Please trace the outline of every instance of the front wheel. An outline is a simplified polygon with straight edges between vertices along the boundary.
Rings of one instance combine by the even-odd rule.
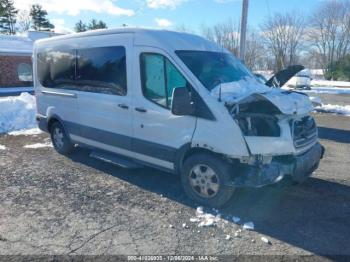
[[[232,196],[234,192],[234,188],[228,185],[232,180],[232,166],[226,161],[221,158],[208,153],[201,153],[190,156],[185,162],[181,174],[181,179],[184,190],[189,197],[200,204],[215,207],[223,206]]]
[[[58,122],[54,122],[51,127],[50,129],[51,139],[54,147],[57,152],[64,155],[68,154],[73,150],[74,146],[71,142],[64,129],[62,125]]]

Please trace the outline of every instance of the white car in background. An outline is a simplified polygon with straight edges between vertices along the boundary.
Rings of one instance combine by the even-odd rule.
[[[310,90],[311,88],[311,79],[312,81],[310,70],[308,69],[304,69],[299,72],[293,77],[288,81],[286,85],[289,87],[293,87],[293,88]]]

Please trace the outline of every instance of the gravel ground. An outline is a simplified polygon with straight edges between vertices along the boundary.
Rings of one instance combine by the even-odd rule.
[[[306,255],[315,254],[324,258],[330,258],[334,255],[350,255],[350,247],[348,240],[350,233],[350,178],[349,174],[350,136],[350,118],[328,114],[316,114],[321,142],[326,148],[326,154],[318,169],[308,181],[301,185],[287,187],[282,184],[256,189],[245,189],[237,190],[236,194],[227,206],[219,211],[223,217],[216,227],[199,228],[197,223],[190,222],[190,218],[195,216],[196,205],[189,201],[181,188],[179,178],[173,175],[152,169],[125,170],[109,164],[89,158],[87,150],[80,149],[68,158],[57,154],[52,147],[34,148],[24,148],[24,145],[49,142],[48,135],[44,134],[28,136],[0,136],[0,144],[7,148],[0,150],[0,255],[82,254],[86,255],[113,254],[121,255],[142,254],[183,254],[212,255],[247,254]],[[240,217],[242,222],[252,221],[255,225],[254,231],[243,230],[237,238],[233,235],[242,227],[241,223],[236,224],[231,221],[231,215]],[[260,240],[263,235],[272,243],[267,244]],[[232,236],[228,241],[226,235]]]

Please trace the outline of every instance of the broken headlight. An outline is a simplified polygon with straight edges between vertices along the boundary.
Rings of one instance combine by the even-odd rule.
[[[279,137],[280,135],[280,128],[278,124],[278,120],[276,117],[268,115],[260,114],[250,114],[246,113],[248,114],[240,114],[236,116],[236,120],[242,131],[245,136],[258,136],[275,137]]]

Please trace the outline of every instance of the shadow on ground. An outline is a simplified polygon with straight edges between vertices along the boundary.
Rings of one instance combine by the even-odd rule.
[[[244,221],[253,221],[255,225],[255,230],[266,235],[319,255],[350,254],[350,246],[346,244],[350,233],[350,188],[345,185],[316,178],[310,178],[305,184],[296,186],[287,186],[280,184],[257,189],[239,189],[228,205],[220,210],[224,217],[231,215],[239,216]],[[181,188],[179,177],[149,168],[130,170],[125,170],[109,164],[90,158],[88,150],[81,149],[70,157],[74,161],[79,162],[133,184],[141,188],[164,196],[172,200],[194,208],[197,206],[187,198]]]
[[[318,132],[319,138],[324,139],[330,140],[341,143],[350,143],[350,132],[349,130],[345,130],[333,128],[323,127],[318,127]]]

